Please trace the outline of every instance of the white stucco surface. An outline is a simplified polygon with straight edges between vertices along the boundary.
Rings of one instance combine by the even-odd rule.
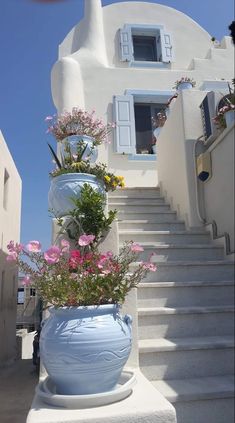
[[[71,30],[59,47],[59,58],[52,71],[52,96],[59,113],[75,106],[79,106],[89,111],[95,109],[97,116],[102,117],[106,121],[114,121],[113,106],[113,95],[124,95],[126,90],[142,90],[154,92],[171,91],[175,81],[183,76],[188,76],[195,79],[198,87],[202,86],[204,80],[210,80],[231,79],[233,72],[233,48],[230,37],[226,37],[222,42],[220,48],[215,48],[208,33],[189,17],[174,9],[158,4],[138,2],[124,2],[116,3],[101,8],[101,0],[85,0],[85,15],[83,20]],[[174,52],[174,62],[151,68],[143,66],[130,67],[128,63],[120,61],[119,52],[119,30],[126,24],[163,25],[165,29],[171,33]],[[158,161],[139,161],[129,160],[128,156],[115,153],[115,140],[112,136],[110,145],[100,147],[98,161],[107,163],[110,170],[125,177],[126,185],[131,187],[136,186],[158,186]]]
[[[6,261],[6,255],[8,254],[7,245],[11,239],[19,243],[20,235],[21,199],[21,179],[15,165],[2,134],[0,130],[0,340],[0,366],[6,362],[15,358],[16,354],[16,299],[18,284],[17,275],[17,271],[15,267],[12,263]],[[3,182],[8,174],[7,181]]]
[[[43,403],[37,395],[35,397],[28,415],[27,423],[102,423],[176,423],[175,411],[173,407],[153,386],[142,374],[139,370],[135,370],[137,381],[132,393],[129,397],[116,403],[105,406],[79,410],[78,409],[72,410],[60,408],[52,407]]]
[[[204,185],[204,196],[206,216],[207,221],[210,222],[215,221],[218,229],[218,235],[223,235],[225,231],[229,234],[231,251],[234,251],[234,143],[235,137],[234,130],[234,126],[231,126],[222,133],[217,141],[212,145],[210,149],[212,165],[212,177]]]

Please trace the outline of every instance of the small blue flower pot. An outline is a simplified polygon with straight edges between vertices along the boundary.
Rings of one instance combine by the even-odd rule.
[[[119,309],[118,305],[110,304],[98,306],[50,308],[50,315],[43,326],[40,338],[40,354],[44,365],[51,379],[56,384],[56,393],[66,395],[80,395],[93,394],[105,392],[112,390],[117,383],[131,350],[132,337],[131,332],[131,318],[127,314],[123,319],[119,313]]]
[[[177,90],[177,91],[188,90],[188,89],[192,89],[193,85],[189,82],[182,82],[178,85]]]

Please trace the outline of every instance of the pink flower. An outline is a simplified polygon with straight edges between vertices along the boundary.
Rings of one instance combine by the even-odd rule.
[[[85,246],[89,245],[94,241],[95,237],[94,235],[89,235],[83,234],[85,235],[80,236],[78,242],[79,245],[81,246]]]
[[[61,252],[60,248],[56,246],[51,246],[44,254],[44,258],[48,264],[53,264],[58,262],[61,254]]]
[[[130,248],[132,252],[141,252],[145,250],[138,244],[136,243],[133,243]]]
[[[61,243],[62,252],[68,252],[70,248],[70,244],[69,241],[68,241],[64,239],[63,240],[62,238]]]
[[[158,269],[157,268],[154,264],[149,262],[146,262],[142,264],[143,268],[146,269],[150,270],[150,271],[154,272]]]
[[[45,118],[45,122],[48,121],[53,120],[53,117],[52,116],[48,116]]]
[[[17,253],[12,251],[8,256],[7,254],[6,260],[10,262],[12,262],[17,261],[18,255]]]
[[[27,248],[29,252],[40,252],[41,250],[41,245],[39,241],[32,240],[34,241],[30,241],[26,246],[26,248]]]
[[[14,241],[10,241],[8,245],[7,246],[8,249],[10,253],[14,253],[18,254],[22,251],[24,247],[23,244],[19,244],[19,243],[14,244]]]
[[[22,281],[22,285],[27,286],[29,286],[32,282],[29,276],[25,276]]]

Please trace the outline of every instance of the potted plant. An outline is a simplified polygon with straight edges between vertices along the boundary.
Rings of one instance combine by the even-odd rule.
[[[228,127],[234,123],[235,117],[235,96],[234,89],[232,90],[229,83],[228,84],[229,94],[225,95],[221,100],[219,103],[217,115],[213,118],[213,120],[218,128],[219,129],[224,129]],[[234,85],[234,81],[232,81],[233,87]]]
[[[178,91],[184,90],[186,89],[190,89],[194,87],[195,87],[196,83],[193,79],[194,78],[186,77],[181,77],[181,79],[177,80],[172,88],[175,89]]]
[[[89,159],[83,160],[83,155],[84,147],[81,143],[77,145],[76,154],[73,154],[70,145],[67,145],[61,158],[59,159],[53,148],[49,145],[51,152],[56,163],[56,168],[50,173],[51,179],[51,183],[48,196],[49,208],[59,217],[66,215],[71,208],[72,205],[71,198],[79,198],[81,194],[81,189],[85,183],[90,184],[92,188],[104,195],[107,191],[114,190],[118,187],[124,187],[124,178],[121,176],[116,176],[112,173],[107,171],[107,165],[100,163],[91,163]]]
[[[112,123],[105,125],[103,121],[95,117],[95,110],[90,113],[77,107],[74,107],[71,112],[64,111],[61,115],[47,116],[45,120],[48,124],[48,128],[47,132],[51,134],[55,137],[56,141],[60,143],[60,151],[62,155],[66,149],[66,146],[70,146],[72,154],[77,154],[77,150],[78,144],[82,143],[86,148],[84,149],[82,159],[84,160],[88,158],[93,163],[97,158],[97,146],[106,141],[108,135],[116,125]]]
[[[134,287],[146,276],[148,272],[157,270],[154,264],[149,262],[137,264],[132,273],[129,268],[131,263],[136,262],[138,253],[144,250],[138,244],[131,242],[125,243],[118,256],[114,256],[111,252],[101,253],[93,246],[94,235],[84,234],[78,238],[77,249],[71,249],[68,241],[62,239],[59,246],[54,245],[42,253],[40,241],[31,241],[25,246],[11,241],[8,245],[9,254],[7,260],[16,263],[21,271],[25,273],[24,284],[35,287],[45,304],[49,306],[50,317],[43,323],[40,339],[40,352],[43,363],[51,380],[55,384],[57,393],[67,395],[80,395],[93,394],[112,390],[116,385],[131,350],[131,317],[127,315],[123,317],[119,314],[119,306],[123,303],[128,292]]]
[[[106,200],[104,195],[92,188],[92,186],[85,183],[81,190],[81,194],[79,198],[75,197],[71,199],[72,203],[71,210],[69,210],[67,215],[62,218],[57,216],[53,213],[56,218],[58,224],[61,229],[59,233],[60,237],[66,235],[72,242],[76,241],[79,237],[85,233],[88,233],[94,235],[93,245],[97,246],[106,235],[110,228],[112,223],[116,217],[118,211],[114,210],[109,210],[106,214],[103,207]]]

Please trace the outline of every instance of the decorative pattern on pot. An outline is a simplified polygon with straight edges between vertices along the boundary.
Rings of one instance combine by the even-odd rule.
[[[94,144],[95,139],[91,137],[86,135],[70,135],[65,138],[60,142],[61,146],[60,151],[62,156],[64,156],[66,143],[68,143],[70,147],[72,155],[76,155],[77,153],[77,146],[79,143],[83,143],[86,148],[82,156],[82,160],[88,160],[92,163],[93,163],[97,160],[98,154],[98,150],[96,146]]]
[[[130,353],[132,340],[131,331],[131,317],[127,315],[123,318],[119,315],[119,309],[118,305],[110,304],[98,306],[50,308],[50,316],[46,321],[42,329],[40,340],[40,352],[43,363],[51,379],[56,384],[57,394],[78,395],[92,394],[110,391],[115,387]]]
[[[83,186],[86,183],[90,184],[94,189],[105,195],[105,191],[103,186],[98,180],[96,176],[94,175],[83,173],[66,173],[52,178],[49,192],[48,197],[49,209],[53,210],[56,216],[59,217],[65,216],[73,207],[73,204],[71,200],[72,197],[80,198],[80,193]]]

